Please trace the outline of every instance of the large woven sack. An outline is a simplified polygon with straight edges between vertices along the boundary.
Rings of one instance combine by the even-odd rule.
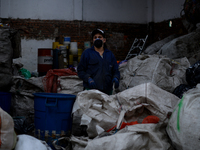
[[[171,114],[179,99],[178,97],[162,89],[151,83],[145,83],[129,89],[125,90],[114,95],[108,95],[97,90],[87,90],[78,93],[75,103],[73,107],[73,116],[75,116],[77,111],[81,111],[83,113],[78,115],[81,117],[81,125],[87,125],[87,131],[89,138],[93,138],[102,133],[102,131],[106,131],[110,129],[117,124],[118,119],[121,111],[120,112],[121,107],[127,112],[124,118],[126,122],[138,121],[138,123],[142,123],[143,119],[150,115],[157,116],[160,120],[163,126],[167,125],[169,115]],[[118,106],[120,102],[121,106]]]
[[[178,36],[174,34],[172,35],[171,35],[163,39],[152,44],[145,49],[144,54],[151,54],[149,55],[153,54],[156,54],[160,49],[163,45],[169,42]]]
[[[83,81],[76,75],[72,75],[68,76],[62,76],[58,77],[58,80],[60,84],[60,86],[58,86],[58,90],[57,88],[58,93],[69,94],[77,95],[79,92],[83,91]]]
[[[0,109],[0,120],[1,124],[0,129],[0,150],[11,150],[15,147],[16,141],[16,135],[14,129],[14,122],[11,116],[1,108]]]
[[[196,31],[192,32],[174,39],[162,46],[158,52],[158,54],[167,56],[168,57],[172,59],[175,59],[185,57],[189,60],[190,64],[192,64],[196,62],[200,59],[200,43],[199,45],[200,37],[200,32],[199,27]]]
[[[141,84],[150,82],[156,85],[162,89],[172,93],[173,91],[178,85],[187,83],[185,77],[185,75],[186,69],[191,65],[186,57],[178,59],[173,60],[165,56],[159,55],[141,55],[128,60],[128,61],[125,67],[121,71],[121,67],[119,68],[121,76],[119,90],[122,91],[132,87],[134,87]]]
[[[167,129],[166,129],[169,136],[173,144],[177,150],[199,150],[200,148],[200,142],[199,144],[200,136],[200,131],[199,133],[200,125],[200,116],[199,118],[200,110],[200,103],[199,98],[200,100],[200,94],[199,92],[200,88],[200,84],[197,84],[197,87],[189,90],[184,94],[182,98],[176,106],[168,123]]]
[[[87,147],[86,145],[85,150],[95,150],[99,149],[108,150],[170,150],[171,146],[168,140],[168,138],[166,134],[164,129],[157,124],[140,124],[136,125],[128,126],[127,127],[114,134],[110,136],[105,136],[101,138],[98,138],[88,142]]]

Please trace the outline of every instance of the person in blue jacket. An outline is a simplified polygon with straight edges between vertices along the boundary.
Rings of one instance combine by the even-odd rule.
[[[92,33],[93,46],[83,51],[77,70],[78,75],[83,81],[83,85],[86,90],[92,89],[96,89],[109,95],[111,95],[113,90],[113,83],[115,86],[115,88],[118,88],[119,86],[120,73],[118,69],[118,65],[116,59],[114,55],[111,51],[106,48],[106,39],[104,31],[100,29],[95,29]]]

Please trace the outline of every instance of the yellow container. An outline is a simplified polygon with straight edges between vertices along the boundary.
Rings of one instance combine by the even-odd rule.
[[[73,55],[69,55],[69,62],[73,62]]]
[[[78,49],[78,55],[82,55],[82,49]]]
[[[59,44],[59,42],[53,42],[53,44],[52,48],[55,49],[56,49]]]

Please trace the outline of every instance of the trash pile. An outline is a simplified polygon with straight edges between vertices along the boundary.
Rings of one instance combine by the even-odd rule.
[[[79,93],[75,102],[73,112],[75,118],[81,117],[80,126],[87,126],[87,133],[90,140],[85,148],[86,149],[92,149],[97,148],[101,145],[101,149],[128,149],[129,147],[133,147],[133,149],[139,149],[143,147],[146,149],[168,149],[172,146],[169,143],[165,129],[169,120],[169,118],[172,113],[174,108],[179,100],[178,97],[160,88],[152,83],[145,83],[123,91],[114,95],[109,96],[96,90],[84,91]],[[114,126],[119,124],[119,127],[124,126],[121,129],[117,127],[113,128]],[[81,142],[76,144],[81,145]],[[147,121],[150,116],[149,122]]]
[[[97,90],[89,90],[83,91],[82,81],[77,75],[76,70],[66,69],[59,69],[49,70],[46,76],[34,76],[20,64],[14,64],[12,71],[10,62],[12,51],[11,42],[9,42],[9,30],[0,30],[0,35],[7,39],[8,43],[2,43],[4,49],[0,50],[0,53],[9,48],[10,52],[6,51],[5,57],[0,57],[0,68],[5,67],[4,72],[0,72],[1,79],[0,80],[0,89],[5,90],[9,88],[9,91],[12,95],[11,111],[9,114],[0,107],[1,133],[1,140],[0,149],[11,150],[36,150],[72,150],[115,149],[119,150],[126,149],[135,149],[140,150],[144,149],[173,150],[186,150],[200,149],[199,140],[199,133],[200,121],[198,116],[199,112],[199,108],[200,70],[199,44],[200,38],[200,31],[198,27],[197,30],[186,35],[179,37],[172,35],[147,47],[144,53],[120,64],[119,68],[121,76],[119,89],[115,89],[112,95],[108,95]],[[57,131],[44,131],[38,130],[39,135],[45,135],[44,139],[36,138],[34,127],[35,119],[40,120],[35,116],[34,93],[72,94],[76,96],[73,108],[69,113],[73,120],[71,129],[69,134],[56,134]],[[36,106],[49,112],[48,120],[52,116],[56,119],[60,119],[56,113],[59,113],[55,106],[62,105],[58,99],[46,98],[43,106]],[[60,116],[65,115],[65,107],[62,107]],[[65,124],[68,120],[64,119],[62,124]],[[59,123],[54,120],[53,124]],[[49,142],[49,138],[54,139]],[[15,50],[20,53],[19,49]],[[9,47],[4,46],[9,44]]]
[[[185,35],[174,38],[176,37],[172,35],[168,37],[149,46],[144,50],[144,54],[155,54],[164,55],[171,59],[175,59],[180,58],[187,57],[188,61],[189,59],[190,64],[194,64],[196,62],[200,60],[200,43],[199,45],[200,37],[200,23],[196,24],[196,30],[193,31]],[[168,39],[171,39],[169,42]]]

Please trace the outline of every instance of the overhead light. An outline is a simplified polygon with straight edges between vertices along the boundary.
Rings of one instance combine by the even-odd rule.
[[[170,19],[169,23],[169,27],[172,27],[172,21]]]

